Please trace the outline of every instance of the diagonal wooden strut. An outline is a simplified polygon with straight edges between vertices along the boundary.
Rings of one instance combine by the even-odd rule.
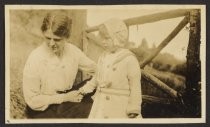
[[[143,61],[140,65],[141,68],[143,69],[147,64],[151,62],[153,58],[155,58],[162,49],[176,36],[189,21],[188,16],[185,16],[185,17],[177,26],[161,43],[150,56]],[[177,96],[177,91],[176,91],[168,86],[168,85],[164,83],[160,80],[154,76],[150,74],[143,70],[142,71],[142,76],[147,79],[151,81],[153,85],[154,84],[159,88],[163,90],[167,93],[173,97],[177,97],[178,95]]]
[[[151,62],[153,58],[157,56],[160,51],[176,36],[183,28],[189,21],[189,20],[188,16],[185,16],[185,17],[172,32],[167,36],[155,50],[156,51],[152,52],[150,56],[145,59],[142,63],[140,67],[143,68],[149,63]]]
[[[149,80],[152,84],[153,85],[156,87],[160,88],[161,89],[165,92],[171,96],[175,98],[178,96],[177,93],[177,91],[171,88],[166,84],[164,83],[160,80],[151,74],[144,70],[141,70],[141,73],[143,77],[147,80]]]

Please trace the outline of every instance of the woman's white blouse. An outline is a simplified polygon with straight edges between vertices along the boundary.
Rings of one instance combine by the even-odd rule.
[[[37,110],[45,110],[48,106],[49,104],[58,103],[58,104],[63,102],[63,95],[61,94],[57,94],[57,91],[62,91],[71,89],[73,84],[75,80],[78,69],[80,69],[84,71],[92,73],[95,69],[95,63],[82,53],[82,51],[75,46],[71,44],[67,43],[65,44],[64,51],[62,58],[62,59],[58,58],[57,56],[50,52],[48,48],[45,43],[33,51],[32,52],[29,57],[26,63],[23,74],[23,89],[24,97],[26,102],[32,109]]]

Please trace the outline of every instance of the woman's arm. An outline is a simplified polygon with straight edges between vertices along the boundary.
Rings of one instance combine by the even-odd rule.
[[[23,90],[24,98],[28,106],[34,110],[38,110],[41,111],[45,110],[50,104],[59,104],[66,101],[70,101],[77,102],[81,100],[80,98],[82,98],[80,94],[79,96],[79,92],[77,92],[73,91],[66,94],[65,94],[45,95],[41,93],[41,82],[39,70],[39,65],[37,60],[33,58],[37,58],[31,56],[26,63],[23,74]]]
[[[92,75],[95,73],[96,69],[96,63],[85,55],[80,49],[77,49],[77,51],[79,59],[79,69],[88,73]]]

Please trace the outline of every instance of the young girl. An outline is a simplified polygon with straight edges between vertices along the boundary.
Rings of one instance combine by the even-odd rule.
[[[88,118],[132,118],[141,117],[141,103],[142,101],[140,80],[141,76],[139,64],[137,59],[133,53],[124,47],[128,41],[128,32],[127,27],[124,22],[117,19],[111,19],[104,23],[99,27],[99,33],[102,39],[102,43],[106,50],[99,58],[98,62],[96,75],[94,76],[92,80],[88,82],[85,86],[79,89],[80,93],[84,95],[91,92],[96,88],[97,89],[95,94],[94,101],[91,111]]]

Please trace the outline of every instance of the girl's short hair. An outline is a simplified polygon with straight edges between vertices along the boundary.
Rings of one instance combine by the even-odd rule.
[[[53,34],[55,34],[57,36],[62,37],[69,38],[70,34],[70,32],[72,21],[68,16],[58,13],[46,13],[48,14],[44,17],[43,22],[41,28],[41,29],[43,33],[50,29],[52,30]]]

